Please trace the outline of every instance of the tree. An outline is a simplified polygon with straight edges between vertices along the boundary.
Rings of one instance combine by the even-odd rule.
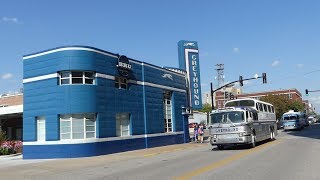
[[[212,109],[211,105],[207,103],[205,103],[204,105],[203,103],[203,107],[200,111],[199,109],[200,112],[210,113]]]
[[[304,110],[304,105],[300,102],[296,100],[294,101],[290,101],[292,102],[288,105],[289,109],[291,109],[297,112],[303,112]]]
[[[284,95],[275,95],[269,94],[266,96],[261,98],[261,100],[272,104],[274,107],[276,114],[276,119],[280,119],[283,114],[289,110],[288,106],[289,102],[290,101],[288,97]]]
[[[297,112],[303,112],[304,110],[304,105],[300,102],[296,100],[294,101],[288,98],[288,96],[284,95],[276,95],[268,94],[268,95],[261,98],[261,101],[264,101],[270,103],[274,106],[276,113],[276,118],[279,119],[281,118],[284,113],[290,111],[288,110],[293,110]]]
[[[207,114],[207,122],[206,122],[208,125],[209,121],[209,115],[212,110],[212,106],[210,104],[206,103],[204,105],[203,103],[203,108],[200,110],[198,111],[203,112]]]

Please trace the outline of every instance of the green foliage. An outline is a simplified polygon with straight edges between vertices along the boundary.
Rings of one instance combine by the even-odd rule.
[[[11,154],[10,149],[6,148],[4,148],[0,147],[0,155],[7,155]]]
[[[283,114],[288,111],[291,110],[303,112],[304,110],[304,104],[298,101],[294,101],[288,98],[288,96],[284,95],[274,95],[270,94],[266,96],[261,98],[261,101],[264,101],[270,103],[274,106],[276,113],[276,118],[279,119],[280,119]]]
[[[304,105],[300,102],[296,100],[297,101],[293,101],[288,105],[289,109],[291,109],[297,112],[303,112],[304,110]]]
[[[0,130],[0,146],[2,143],[3,142],[7,140],[6,133],[5,132]]]
[[[210,104],[206,103],[202,106],[204,107],[200,110],[199,109],[200,112],[209,113],[212,111],[212,108]]]

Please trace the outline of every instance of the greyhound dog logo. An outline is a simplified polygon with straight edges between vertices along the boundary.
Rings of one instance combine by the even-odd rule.
[[[163,74],[162,77],[165,78],[169,78],[167,79],[173,80],[173,78],[171,74]]]
[[[195,43],[189,42],[188,43],[184,43],[184,46],[195,46]]]

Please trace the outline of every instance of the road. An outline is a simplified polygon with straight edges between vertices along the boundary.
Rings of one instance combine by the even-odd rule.
[[[256,148],[250,149],[246,147],[230,147],[222,151],[217,150],[206,143],[201,144],[193,143],[169,146],[114,154],[96,157],[85,158],[50,160],[23,160],[16,158],[5,160],[0,158],[0,179],[69,179],[143,179],[217,179],[240,180],[257,179],[261,180],[280,179],[296,180],[305,179],[312,180],[320,179],[320,124],[315,124],[300,131],[292,131],[286,132],[280,131],[276,141],[260,143]]]

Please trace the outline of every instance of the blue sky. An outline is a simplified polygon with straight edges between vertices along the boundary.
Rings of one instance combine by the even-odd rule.
[[[268,84],[263,84],[261,79],[251,81],[243,87],[245,93],[292,88],[296,88],[303,94],[303,98],[312,102],[315,106],[317,111],[320,112],[320,93],[311,93],[307,98],[304,94],[304,89],[316,90],[320,89],[320,28],[320,1],[270,0],[266,1],[246,0],[215,0],[207,1],[175,0],[150,1],[145,0],[127,1],[118,0],[110,1],[98,0],[94,1],[72,0],[64,1],[60,0],[50,1],[46,0],[38,1],[32,0],[28,1],[2,0],[0,4],[0,57],[1,61],[0,72],[0,93],[17,90],[22,87],[22,56],[28,54],[64,45],[84,45],[91,46],[115,53],[122,54],[135,59],[161,66],[171,66],[178,67],[178,60],[177,41],[182,40],[193,40],[198,42],[200,53],[200,61],[202,88],[203,92],[209,91],[210,82],[216,83],[214,78],[216,74],[214,64],[225,63],[225,82],[237,80],[240,74],[245,78],[249,78],[256,74],[268,73]]]

